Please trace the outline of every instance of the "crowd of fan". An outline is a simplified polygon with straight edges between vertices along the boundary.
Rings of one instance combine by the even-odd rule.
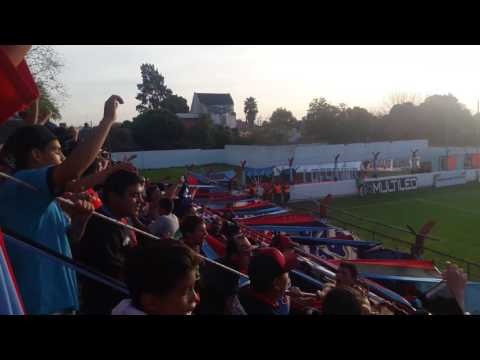
[[[15,243],[6,244],[27,314],[108,314],[121,315],[254,314],[287,315],[292,313],[291,299],[302,305],[306,314],[387,314],[389,310],[372,306],[368,299],[368,291],[359,284],[356,267],[343,262],[336,275],[336,284],[330,284],[312,296],[291,285],[289,272],[295,265],[294,243],[285,236],[276,236],[269,247],[260,247],[236,224],[220,217],[208,217],[192,203],[196,193],[183,176],[177,184],[155,184],[142,177],[128,159],[116,163],[102,148],[112,125],[117,120],[117,108],[124,100],[114,94],[105,103],[103,119],[82,138],[74,128],[56,127],[49,120],[49,114],[42,115],[32,122],[25,113],[6,122],[16,128],[4,137],[1,152],[1,169],[38,189],[33,190],[7,179],[0,184],[0,223],[2,227],[46,246],[57,253],[76,260],[127,285],[130,296],[94,280],[50,259],[34,253]],[[463,272],[452,265],[444,275],[461,305],[466,278]],[[225,256],[218,260],[219,265],[204,260],[203,245],[209,236],[225,246]],[[154,235],[155,239],[92,215],[94,211]],[[289,188],[276,183],[273,187],[274,200],[279,203],[288,201]],[[250,285],[240,287],[241,273],[249,276]],[[58,196],[71,200],[70,204],[57,201]],[[0,133],[7,131],[4,124]]]

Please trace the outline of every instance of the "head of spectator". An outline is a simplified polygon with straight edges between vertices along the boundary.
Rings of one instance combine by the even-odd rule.
[[[335,288],[329,291],[325,297],[323,302],[322,311],[324,315],[362,315],[362,306],[361,302],[356,294],[350,288],[341,288]]]
[[[193,205],[194,204],[189,204],[184,207],[181,215],[182,219],[187,218],[185,217],[197,216],[197,214]]]
[[[190,315],[199,301],[195,288],[198,270],[198,259],[195,253],[185,245],[169,243],[151,243],[145,247],[139,247],[130,253],[126,261],[126,282],[132,298],[122,301],[111,313],[120,315],[137,314],[160,315]]]
[[[244,235],[238,234],[238,235],[231,237],[227,240],[226,251],[226,257],[229,263],[235,266],[236,269],[242,272],[247,273],[250,261],[252,254],[253,247],[249,241]]]
[[[44,126],[36,125],[20,127],[8,141],[9,145],[9,150],[13,156],[16,170],[35,169],[60,164],[65,160],[59,140],[53,133]]]
[[[151,184],[146,187],[146,201],[152,204],[157,204],[161,197],[161,193],[159,187],[155,184]]]
[[[208,228],[208,230],[209,234],[215,237],[220,237],[218,236],[222,235],[222,230],[224,222],[223,221],[219,216],[215,215],[214,217],[213,215],[212,221]]]
[[[236,223],[229,221],[225,221],[223,222],[222,233],[225,237],[230,238],[235,236],[239,234],[241,229],[240,228]]]
[[[206,225],[202,218],[195,216],[186,216],[182,221],[180,225],[180,230],[182,234],[184,243],[196,252],[200,252],[201,247],[206,239],[207,235],[208,235]]]
[[[166,198],[162,198],[158,200],[158,209],[159,215],[169,215],[173,213],[174,207],[174,202],[172,199]]]
[[[110,175],[106,180],[103,187],[103,201],[108,210],[110,210],[114,216],[118,218],[125,217],[136,217],[140,208],[142,200],[141,197],[141,180],[139,176],[131,171],[121,170]]]
[[[342,262],[339,267],[336,274],[336,285],[341,286],[350,287],[356,285],[358,281],[358,272],[356,267],[354,264],[346,262]]]
[[[288,272],[293,268],[293,264],[289,263],[282,253],[278,249],[269,247],[260,249],[257,252],[250,260],[248,273],[250,280],[250,286],[252,291],[266,298],[274,300],[278,299],[283,296],[290,285],[290,280]]]

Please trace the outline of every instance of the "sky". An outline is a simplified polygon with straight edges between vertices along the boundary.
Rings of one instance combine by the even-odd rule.
[[[453,94],[472,111],[476,112],[480,91],[480,46],[389,46],[343,45],[287,46],[257,45],[253,46],[155,45],[125,45],[119,46],[83,45],[67,46],[54,46],[65,64],[60,78],[70,96],[64,101],[61,110],[64,121],[74,126],[92,121],[95,125],[101,119],[104,101],[112,94],[118,94],[126,100],[119,110],[119,121],[130,120],[137,115],[135,108],[138,102],[135,98],[137,91],[136,85],[141,82],[140,67],[141,63],[153,63],[165,79],[166,85],[176,94],[186,98],[190,107],[194,92],[231,93],[238,119],[244,119],[243,102],[249,96],[256,98],[259,110],[258,118],[266,120],[277,107],[289,109],[299,120],[305,115],[309,104],[314,98],[323,97],[332,104],[344,103],[351,107],[360,106],[374,112],[384,108],[389,96],[395,93],[406,93],[424,97],[435,94]]]

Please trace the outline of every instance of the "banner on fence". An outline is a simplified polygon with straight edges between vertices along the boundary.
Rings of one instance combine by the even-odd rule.
[[[434,177],[434,185],[436,188],[443,187],[459,185],[463,185],[467,183],[466,173],[464,171],[462,172],[447,173],[441,174],[436,174]]]
[[[380,193],[388,193],[395,192],[408,191],[417,189],[417,177],[413,176],[406,177],[393,177],[383,178],[372,180],[367,180],[364,185],[367,194],[369,193],[373,194]]]

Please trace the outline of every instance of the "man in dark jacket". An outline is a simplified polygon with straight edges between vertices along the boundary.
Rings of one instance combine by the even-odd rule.
[[[86,264],[107,275],[124,282],[124,272],[125,258],[129,250],[137,245],[137,238],[134,232],[118,225],[106,221],[95,216],[89,222],[80,243],[79,259]],[[129,217],[138,215],[138,204],[141,200],[141,180],[139,176],[132,172],[122,170],[110,175],[105,182],[103,190],[103,207],[98,211],[127,224]],[[104,285],[86,278],[82,278],[82,297],[81,312],[89,314],[110,314],[114,306],[122,299],[124,295]]]

